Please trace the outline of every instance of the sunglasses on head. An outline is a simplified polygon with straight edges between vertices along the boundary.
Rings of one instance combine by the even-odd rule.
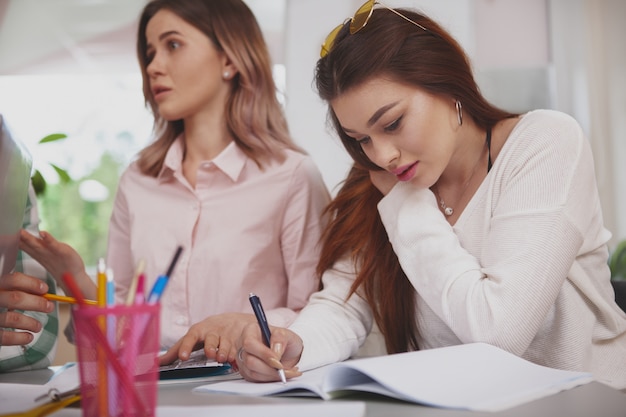
[[[374,6],[376,3],[385,8],[407,21],[415,25],[425,31],[429,31],[425,27],[403,15],[397,11],[375,0],[368,0],[361,6],[357,10],[350,20],[350,34],[355,34],[367,24],[373,12]],[[338,33],[348,20],[346,20],[330,32],[327,36],[321,47],[320,56],[323,58],[329,53],[333,46],[336,37]]]

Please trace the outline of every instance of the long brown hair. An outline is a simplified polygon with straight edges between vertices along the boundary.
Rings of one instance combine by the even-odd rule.
[[[283,109],[276,96],[277,90],[273,79],[269,52],[256,18],[246,4],[240,0],[152,0],[144,8],[139,20],[137,39],[137,54],[142,74],[144,97],[154,116],[154,135],[157,139],[140,152],[138,163],[142,172],[147,175],[156,176],[160,171],[167,151],[177,136],[184,131],[183,120],[168,121],[160,117],[157,105],[152,95],[147,70],[147,49],[146,28],[151,18],[160,10],[167,9],[201,31],[213,42],[217,49],[224,52],[239,71],[232,80],[232,88],[226,107],[227,126],[237,146],[260,166],[271,159],[283,160],[285,148],[304,153],[291,139]]]
[[[462,103],[464,117],[471,117],[480,128],[490,129],[499,121],[516,115],[493,106],[481,94],[473,76],[469,60],[459,44],[439,25],[424,15],[408,9],[395,9],[427,30],[424,30],[384,8],[377,8],[364,28],[354,34],[349,34],[348,23],[340,30],[329,53],[316,63],[316,84],[319,96],[327,102],[374,77],[383,77],[420,88],[437,95],[449,97]],[[379,216],[376,205],[382,196],[370,182],[368,170],[381,170],[365,154],[358,143],[344,133],[336,116],[329,105],[329,118],[347,151],[355,161],[355,165],[329,209],[335,218],[324,235],[321,258],[318,267],[320,273],[332,266],[342,255],[351,254],[358,272],[351,292],[361,288],[374,313],[374,317],[385,338],[388,352],[399,352],[417,348],[418,332],[415,315],[416,307],[415,291],[399,265]]]
[[[368,169],[354,165],[342,185],[336,196],[326,209],[332,219],[322,235],[323,244],[317,271],[320,275],[326,270],[331,268],[341,255],[351,255],[357,272],[357,277],[351,288],[351,295],[359,289],[358,296],[364,296],[372,308],[375,320],[385,337],[386,347],[389,352],[399,352],[417,348],[417,331],[413,317],[415,305],[415,293],[409,281],[401,268],[396,255],[393,251],[376,207],[382,196],[381,192],[370,182]]]

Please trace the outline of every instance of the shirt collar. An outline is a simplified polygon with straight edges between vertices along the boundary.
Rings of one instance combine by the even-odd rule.
[[[232,140],[221,153],[212,160],[213,164],[230,178],[233,182],[237,181],[246,163],[249,158]],[[168,178],[178,171],[182,176],[182,164],[184,152],[184,137],[182,134],[177,137],[168,150],[161,170],[158,177],[162,179]]]
[[[167,152],[164,160],[163,165],[157,177],[162,180],[166,180],[172,177],[175,172],[182,172],[182,163],[184,152],[183,136],[181,133],[174,141],[170,146]]]
[[[235,143],[233,140],[227,146],[212,162],[234,182],[236,182],[241,174],[246,163],[249,158]]]

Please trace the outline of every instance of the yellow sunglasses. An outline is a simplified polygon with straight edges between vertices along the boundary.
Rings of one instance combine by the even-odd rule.
[[[426,28],[391,8],[375,0],[368,0],[361,6],[357,10],[350,20],[350,34],[355,34],[367,24],[373,12],[374,6],[376,3],[385,8],[407,21],[415,25],[425,31],[429,31]],[[333,46],[336,37],[338,33],[348,20],[346,20],[330,32],[321,46],[320,56],[323,58],[329,53]]]

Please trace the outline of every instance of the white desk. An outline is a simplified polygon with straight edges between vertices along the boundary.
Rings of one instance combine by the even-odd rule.
[[[599,383],[594,382],[561,393],[516,407],[502,412],[492,413],[473,412],[425,407],[370,395],[359,394],[343,398],[341,401],[364,401],[366,405],[366,416],[371,417],[375,416],[388,417],[416,416],[439,417],[549,417],[553,416],[582,417],[626,417],[626,394]],[[158,404],[178,406],[263,404],[277,404],[282,403],[301,404],[303,408],[312,403],[318,403],[323,400],[306,398],[264,397],[250,397],[208,394],[198,394],[191,392],[194,384],[174,384],[159,386]],[[48,370],[32,371],[0,374],[0,382],[21,383],[45,383],[52,373]],[[57,411],[53,416],[58,417],[81,416],[77,409]]]

